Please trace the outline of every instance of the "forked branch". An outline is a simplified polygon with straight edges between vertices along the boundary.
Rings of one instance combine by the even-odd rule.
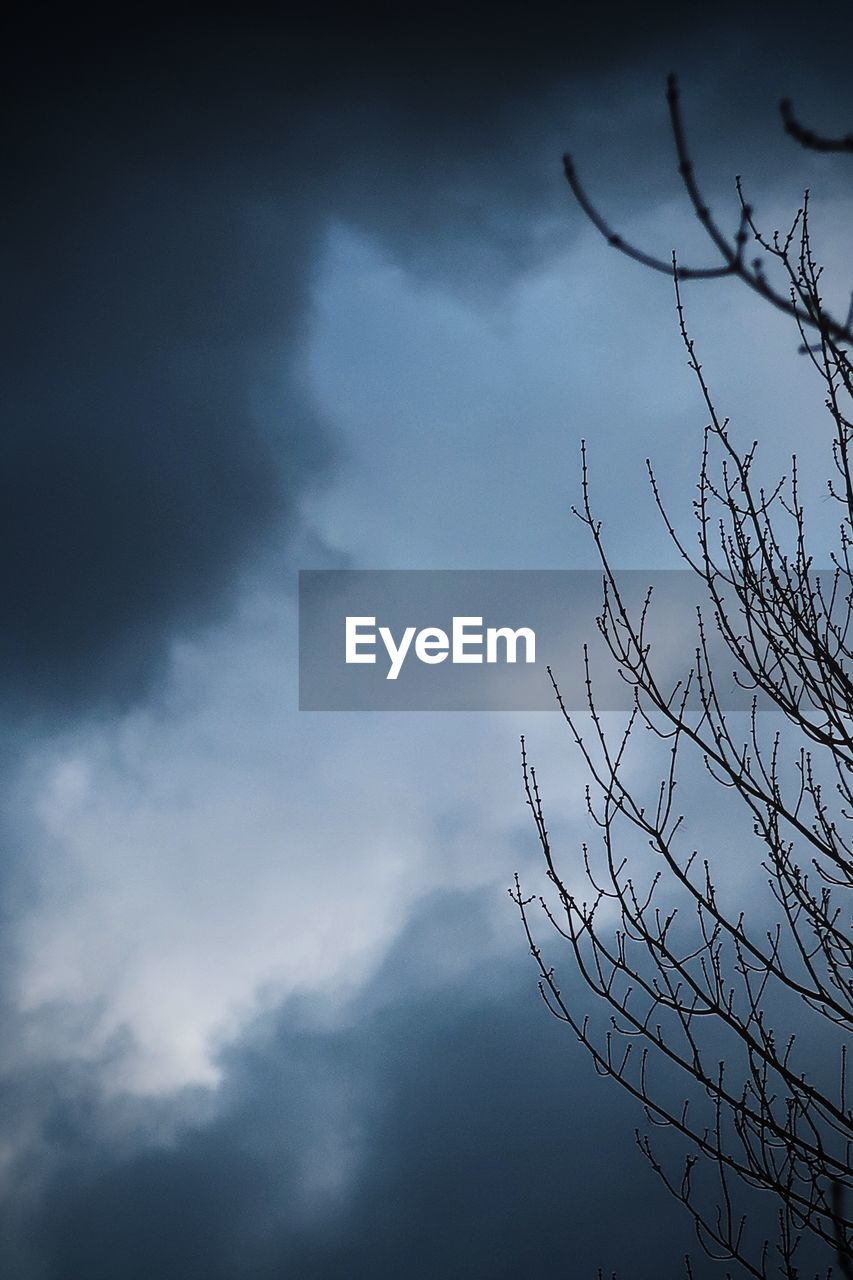
[[[671,126],[679,173],[695,214],[705,231],[721,261],[717,264],[701,265],[678,264],[677,279],[682,280],[733,277],[740,280],[772,306],[795,317],[798,323],[817,330],[840,343],[853,343],[853,329],[850,316],[844,321],[833,318],[823,306],[817,312],[808,306],[807,298],[796,289],[788,293],[771,284],[767,277],[760,257],[747,261],[746,250],[749,229],[755,230],[752,208],[743,202],[739,223],[733,235],[727,235],[716,220],[699,186],[687,141],[681,108],[677,78],[671,74],[668,79],[667,96]],[[576,201],[591,223],[609,244],[628,257],[651,269],[668,275],[672,273],[671,261],[656,255],[631,242],[615,230],[586,193],[571,154],[563,157],[565,175]],[[822,139],[803,130],[804,135],[816,140],[806,144],[820,150],[852,150],[849,136],[840,140]],[[795,131],[800,128],[789,114],[785,116],[788,132],[803,140]],[[766,249],[764,238],[756,234],[756,240]]]

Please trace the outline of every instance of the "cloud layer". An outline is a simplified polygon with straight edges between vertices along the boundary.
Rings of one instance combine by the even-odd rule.
[[[439,896],[418,912],[362,995],[333,1026],[323,1028],[321,1009],[295,1005],[265,1020],[224,1056],[225,1075],[213,1118],[181,1125],[164,1144],[137,1134],[137,1149],[98,1135],[97,1115],[73,1094],[59,1095],[51,1110],[54,1171],[18,1225],[16,1276],[56,1280],[75,1274],[98,1280],[116,1275],[267,1280],[282,1274],[324,1280],[344,1275],[512,1279],[521,1275],[593,1274],[598,1263],[644,1280],[661,1274],[656,1222],[666,1208],[665,1193],[643,1174],[643,1158],[623,1141],[632,1113],[616,1090],[600,1081],[534,997],[533,973],[523,954],[508,962],[494,932],[512,926],[510,907],[490,919],[476,899]],[[676,1229],[667,1245],[673,1266],[690,1237]],[[430,956],[443,956],[442,973],[429,976]]]
[[[516,774],[516,723],[301,719],[295,711],[292,576],[299,563],[490,565],[590,563],[566,509],[576,496],[577,439],[589,436],[615,555],[625,564],[661,563],[644,519],[633,509],[647,452],[662,454],[676,498],[687,508],[702,417],[670,326],[670,288],[607,250],[568,204],[558,154],[571,141],[615,220],[663,252],[692,240],[671,163],[659,87],[674,63],[691,83],[691,124],[715,200],[725,201],[733,168],[750,172],[770,217],[790,206],[804,180],[826,180],[826,222],[844,227],[850,198],[823,160],[796,153],[776,129],[774,100],[787,91],[816,127],[834,128],[849,96],[849,11],[822,9],[802,41],[800,9],[779,5],[773,23],[749,24],[739,6],[616,8],[527,6],[500,20],[493,6],[324,10],[316,18],[254,15],[36,22],[4,50],[10,198],[3,206],[5,408],[0,493],[0,703],[4,707],[0,1074],[0,1259],[19,1280],[376,1276],[554,1277],[616,1267],[635,1280],[673,1274],[689,1236],[644,1168],[629,1139],[636,1113],[596,1079],[541,1009],[502,886],[531,850]],[[813,423],[807,372],[788,359],[791,339],[728,283],[690,297],[703,345],[745,432],[763,430],[774,467]],[[560,822],[574,840],[584,794],[567,749],[555,746],[544,769]],[[810,448],[803,483],[816,483],[822,462]],[[557,736],[553,724],[536,730],[546,758]]]

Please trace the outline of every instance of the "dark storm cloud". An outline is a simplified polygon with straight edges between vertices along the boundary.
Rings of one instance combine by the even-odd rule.
[[[301,395],[294,369],[313,236],[295,198],[271,202],[259,184],[260,160],[237,155],[233,145],[213,146],[197,120],[186,137],[162,115],[135,134],[124,98],[92,107],[72,97],[61,121],[49,113],[29,135],[21,121],[16,172],[19,196],[7,212],[5,298],[11,325],[2,353],[5,399],[0,504],[0,593],[3,603],[0,666],[30,696],[81,700],[94,691],[133,696],[149,678],[171,631],[208,614],[235,570],[275,522],[292,520],[300,491],[327,455],[324,432]]]
[[[23,700],[78,705],[103,695],[127,700],[145,689],[172,635],[213,613],[246,560],[272,529],[294,522],[302,492],[330,458],[330,443],[299,388],[298,362],[310,276],[328,220],[339,216],[364,225],[397,250],[450,278],[481,280],[520,269],[535,248],[530,211],[554,199],[555,183],[538,150],[523,143],[525,103],[556,82],[648,62],[655,75],[677,51],[726,40],[728,8],[653,6],[616,5],[496,10],[482,6],[324,10],[315,17],[260,14],[153,17],[72,15],[46,23],[39,16],[4,48],[8,191],[4,206],[3,468],[0,474],[0,672]],[[761,34],[766,44],[780,44],[782,23]]]
[[[320,35],[273,24],[267,43],[248,23],[224,24],[109,31],[79,28],[30,34],[21,66],[9,57],[12,200],[6,203],[3,469],[0,475],[0,593],[3,603],[0,668],[24,699],[82,701],[94,693],[131,697],[145,687],[173,631],[209,614],[241,563],[273,525],[293,517],[301,489],[326,455],[322,429],[304,402],[294,371],[310,273],[329,208],[329,179],[343,159],[315,117],[338,110],[346,90],[327,69]],[[344,73],[339,46],[335,64],[352,93],[366,72],[354,62]],[[269,430],[251,401],[267,389]],[[367,114],[384,111],[382,86]]]
[[[164,1280],[266,1280],[286,1276],[317,1280],[354,1276],[488,1280],[594,1274],[599,1261],[639,1280],[662,1274],[658,1221],[672,1209],[632,1145],[634,1115],[617,1091],[596,1079],[590,1065],[538,1002],[529,959],[521,948],[512,964],[491,951],[481,909],[468,898],[439,897],[413,921],[343,1028],[320,1030],[293,1006],[228,1052],[218,1118],[185,1126],[174,1141],[131,1151],[97,1135],[96,1108],[72,1099],[55,1079],[45,1135],[58,1162],[52,1181],[24,1216],[6,1222],[1,1236],[18,1278]],[[459,958],[458,972],[437,982],[424,975],[428,955]],[[676,1220],[668,1238],[674,1267],[690,1236]]]

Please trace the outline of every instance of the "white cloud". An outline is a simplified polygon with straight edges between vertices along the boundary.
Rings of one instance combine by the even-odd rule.
[[[215,1080],[214,1051],[261,1003],[300,991],[342,1001],[370,973],[418,896],[438,886],[507,883],[515,859],[512,840],[524,816],[516,758],[516,726],[510,717],[311,715],[295,711],[293,605],[269,597],[248,603],[239,620],[177,654],[171,682],[159,706],[43,743],[32,751],[19,798],[36,812],[42,833],[37,866],[43,892],[18,929],[20,964],[16,985],[19,1008],[32,1015],[69,1004],[92,1011],[82,1020],[57,1019],[33,1052],[101,1059],[113,1047],[107,1072],[111,1085],[150,1093]]]

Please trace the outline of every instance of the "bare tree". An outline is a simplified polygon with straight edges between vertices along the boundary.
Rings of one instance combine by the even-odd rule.
[[[843,322],[828,314],[810,238],[808,194],[786,235],[763,235],[737,181],[741,220],[732,238],[724,236],[699,189],[687,145],[675,79],[669,79],[668,100],[679,168],[688,197],[721,262],[704,268],[663,261],[618,237],[588,198],[568,157],[564,166],[577,203],[611,244],[646,266],[672,275],[681,336],[708,418],[694,504],[696,538],[684,538],[664,505],[655,472],[648,466],[652,491],[670,536],[702,591],[692,667],[672,685],[657,672],[648,627],[653,595],[634,617],[627,607],[592,504],[585,451],[579,514],[598,550],[604,585],[598,631],[632,691],[632,710],[615,736],[598,710],[587,659],[587,706],[582,716],[566,707],[553,674],[554,694],[588,773],[587,804],[600,838],[567,864],[552,843],[539,786],[522,738],[522,776],[552,888],[546,896],[525,896],[517,877],[512,891],[540,974],[539,988],[549,1008],[583,1043],[600,1074],[613,1078],[639,1102],[650,1125],[635,1138],[655,1173],[692,1217],[701,1248],[730,1276],[853,1276],[853,1119],[847,1091],[847,1051],[853,1019],[853,952],[850,899],[853,882],[853,423],[853,368],[848,350],[853,312]],[[795,459],[789,476],[767,491],[756,478],[756,445],[741,451],[715,405],[684,318],[682,281],[730,274],[791,317],[823,390],[833,477],[827,488],[840,514],[837,540],[826,573],[814,565]],[[597,998],[587,1013],[565,991],[534,926],[533,906],[541,907],[571,968]],[[741,685],[752,691],[752,711],[744,717],[727,710],[710,640],[721,637]],[[726,883],[721,842],[764,873],[746,895]],[[787,132],[805,146],[825,151],[853,151],[852,138],[824,139],[800,125],[787,102],[781,111]],[[682,783],[708,789],[714,821],[710,827],[678,799]],[[650,794],[637,784],[629,760],[638,746],[661,767]],[[751,240],[763,257],[747,260]],[[700,768],[683,769],[691,752]],[[764,258],[783,283],[772,283]]]

